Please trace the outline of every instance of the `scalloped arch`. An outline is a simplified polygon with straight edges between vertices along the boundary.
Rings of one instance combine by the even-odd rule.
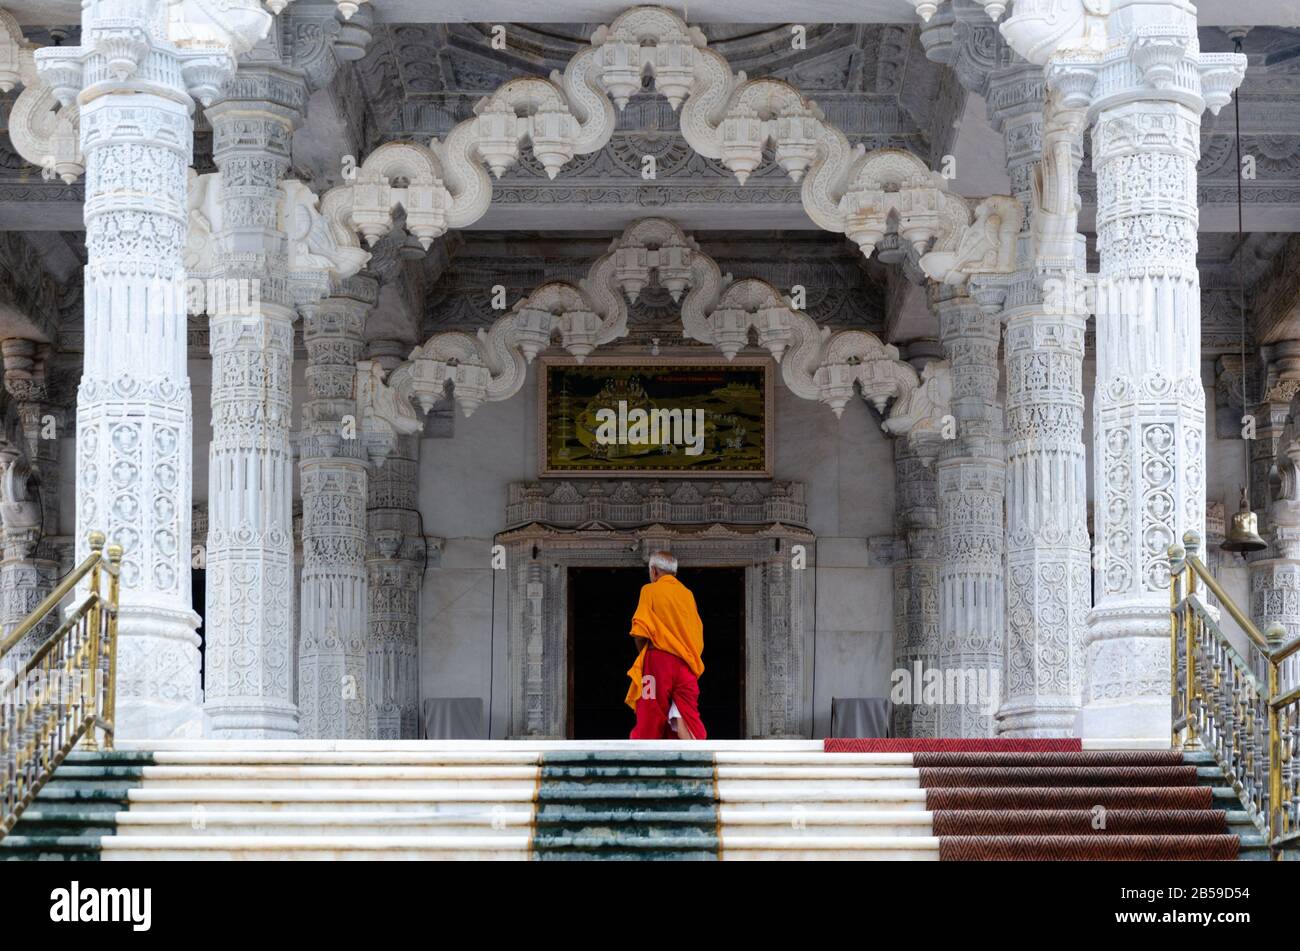
[[[552,280],[541,285],[477,335],[456,331],[437,334],[419,347],[383,381],[369,364],[359,368],[357,386],[368,447],[390,447],[398,434],[419,431],[418,407],[425,412],[450,389],[467,417],[483,402],[506,400],[523,386],[528,364],[558,336],[562,347],[580,362],[599,345],[626,335],[627,305],[653,277],[682,296],[683,329],[687,336],[715,347],[729,360],[754,339],[776,359],[785,384],[798,396],[828,404],[838,416],[857,392],[883,414],[887,405],[908,406],[910,415],[884,427],[896,435],[915,428],[918,403],[910,397],[922,382],[915,370],[900,359],[898,350],[867,331],[829,332],[799,310],[773,285],[760,279],[731,280],[677,225],[665,219],[642,219],[629,226],[577,284]]]

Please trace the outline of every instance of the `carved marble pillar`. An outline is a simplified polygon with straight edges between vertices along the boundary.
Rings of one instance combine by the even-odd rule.
[[[1200,289],[1197,267],[1197,163],[1201,154],[1200,115],[1212,88],[1219,104],[1236,82],[1233,57],[1205,60],[1199,54],[1195,8],[1179,3],[1136,4],[1120,1],[1106,20],[1109,51],[1090,60],[1048,64],[1048,76],[1091,102],[1093,163],[1097,178],[1096,228],[1100,267],[1096,280],[1097,363],[1093,429],[1099,599],[1089,619],[1087,674],[1079,726],[1081,736],[1168,739],[1170,726],[1167,548],[1189,530],[1205,536],[1205,396],[1201,382]]]
[[[280,181],[289,167],[291,136],[305,109],[307,89],[301,76],[274,63],[247,61],[206,112],[213,129],[214,157],[220,176],[221,227],[211,238],[215,245],[213,278],[223,282],[225,295],[208,295],[212,373],[212,441],[209,452],[209,527],[206,581],[206,708],[217,736],[260,738],[297,736],[299,719],[292,698],[292,465],[290,445],[294,302],[287,271],[286,236],[282,230]]]
[[[366,514],[368,491],[368,465],[357,419],[355,394],[356,364],[362,353],[365,317],[377,298],[376,282],[366,275],[350,278],[339,293],[304,309],[304,341],[308,355],[306,374],[307,394],[300,445],[301,496],[303,505],[299,709],[303,738],[365,738],[367,734],[367,621]]]
[[[896,532],[905,545],[905,556],[894,564],[894,656],[896,669],[906,671],[915,683],[919,664],[921,674],[938,668],[940,633],[939,612],[937,502],[933,460],[922,460],[908,438],[902,437],[894,442],[896,489]],[[895,735],[902,737],[939,737],[938,710],[933,704],[896,704],[893,709]]]
[[[1282,480],[1283,492],[1275,499],[1271,490],[1272,475],[1287,465],[1287,424],[1292,414],[1293,401],[1300,390],[1300,341],[1281,341],[1266,348],[1269,361],[1265,392],[1252,410],[1256,425],[1255,439],[1247,444],[1251,459],[1251,507],[1259,515],[1259,532],[1269,544],[1268,550],[1247,555],[1250,587],[1250,616],[1262,630],[1276,621],[1286,629],[1288,641],[1300,636],[1300,505],[1287,497],[1286,479]]]
[[[83,5],[81,47],[46,47],[35,53],[39,74],[63,104],[79,104],[80,142],[86,169],[84,214],[88,260],[84,273],[85,357],[77,410],[77,560],[86,557],[88,532],[98,530],[123,548],[117,711],[119,739],[205,733],[200,691],[197,616],[191,607],[190,552],[192,407],[187,369],[184,251],[187,233],[187,176],[193,143],[192,95],[208,101],[233,70],[235,56],[265,34],[272,17],[256,3],[232,0],[217,24],[196,6],[147,0],[101,0]]]
[[[956,438],[942,443],[936,468],[940,562],[938,572],[940,637],[938,663],[945,678],[961,676],[963,695],[946,695],[938,713],[940,737],[980,737],[993,735],[993,715],[1001,695],[1005,605],[1003,568],[1004,534],[1003,504],[1005,471],[997,397],[1000,326],[998,317],[985,313],[972,298],[946,285],[931,287],[931,302],[939,317],[940,337],[951,365],[952,412],[956,422]]]
[[[16,436],[16,443],[8,446],[0,480],[0,521],[2,528],[3,559],[0,563],[0,628],[8,632],[25,619],[51,591],[59,572],[50,547],[40,545],[44,537],[58,534],[59,514],[58,420],[48,399],[44,362],[50,347],[31,340],[12,338],[0,342],[3,354],[4,386],[16,413],[18,431],[4,436]],[[6,665],[16,670],[53,630],[54,617],[24,639],[6,659]]]
[[[370,473],[367,519],[367,569],[369,585],[369,611],[367,653],[367,695],[369,702],[369,735],[379,739],[413,739],[418,737],[418,641],[420,596],[426,553],[418,506],[419,435],[399,435],[390,454]],[[390,371],[411,347],[386,348],[387,359],[375,353],[376,345],[372,345],[370,354]]]
[[[1082,246],[1070,226],[1058,249],[1048,245],[1045,218],[1055,203],[1075,207],[1084,114],[1047,104],[1042,69],[1020,61],[989,79],[991,111],[1004,136],[1013,191],[1028,211],[1017,244],[1017,266],[1003,306],[1007,384],[1006,553],[1007,636],[1004,675],[1007,696],[998,714],[998,733],[1021,736],[1073,736],[1082,685],[1087,614],[1091,606],[1090,544],[1087,529],[1087,472],[1083,433],[1083,364],[1087,312],[1064,286],[1082,286]],[[1035,242],[1035,225],[1045,240]]]

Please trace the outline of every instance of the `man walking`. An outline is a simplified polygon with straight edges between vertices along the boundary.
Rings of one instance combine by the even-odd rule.
[[[692,593],[676,578],[677,560],[669,552],[653,553],[649,561],[650,583],[642,587],[630,631],[640,651],[628,674],[632,681],[625,701],[636,711],[636,725],[630,735],[631,739],[707,739],[707,733],[698,713],[699,677],[702,673],[703,627]]]

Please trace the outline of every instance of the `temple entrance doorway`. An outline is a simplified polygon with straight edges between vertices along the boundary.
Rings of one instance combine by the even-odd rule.
[[[568,685],[567,736],[572,739],[626,739],[634,724],[634,714],[623,701],[629,682],[625,674],[635,658],[634,644],[628,634],[641,587],[648,581],[646,568],[569,567],[568,572]],[[745,568],[729,567],[681,567],[677,576],[693,592],[704,626],[704,673],[700,680],[700,712],[711,739],[736,739],[744,736],[745,700]]]

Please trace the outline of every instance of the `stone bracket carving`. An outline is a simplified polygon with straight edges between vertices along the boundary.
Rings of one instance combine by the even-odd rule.
[[[901,150],[856,148],[822,111],[787,82],[734,75],[724,57],[707,47],[703,34],[666,8],[635,7],[593,33],[592,44],[549,78],[512,79],[476,104],[474,117],[461,122],[441,142],[386,144],[365,161],[356,180],[339,186],[325,196],[326,215],[344,231],[360,231],[371,244],[392,226],[391,210],[400,203],[406,210],[409,228],[427,249],[427,237],[472,224],[487,212],[492,196],[492,181],[516,163],[526,142],[551,179],[576,155],[593,153],[608,144],[615,127],[615,103],[621,110],[649,73],[656,89],[680,114],[682,135],[697,154],[722,162],[743,185],[771,147],[777,163],[800,185],[803,206],[817,226],[848,236],[869,256],[886,235],[895,234],[922,255],[941,254],[932,266],[938,274],[966,273],[987,268],[1008,271],[1015,248],[990,245],[1015,233],[990,222],[996,217],[1019,220],[1003,201],[988,205],[972,234],[970,208],[918,157]],[[400,154],[407,182],[400,197],[393,194],[397,174],[384,151]]]
[[[370,259],[370,253],[358,248],[354,234],[341,244],[336,240],[337,234],[317,206],[318,198],[301,180],[285,179],[278,183],[280,195],[276,211],[277,225],[286,237],[286,255],[272,269],[269,280],[284,285],[284,299],[297,304],[310,304],[326,296],[348,278],[358,273]],[[185,268],[191,279],[220,278],[222,270],[225,206],[222,196],[221,173],[199,174],[190,171],[188,186],[188,228],[185,252]],[[235,299],[255,304],[253,300],[240,296]],[[199,298],[189,300],[192,311]]]

